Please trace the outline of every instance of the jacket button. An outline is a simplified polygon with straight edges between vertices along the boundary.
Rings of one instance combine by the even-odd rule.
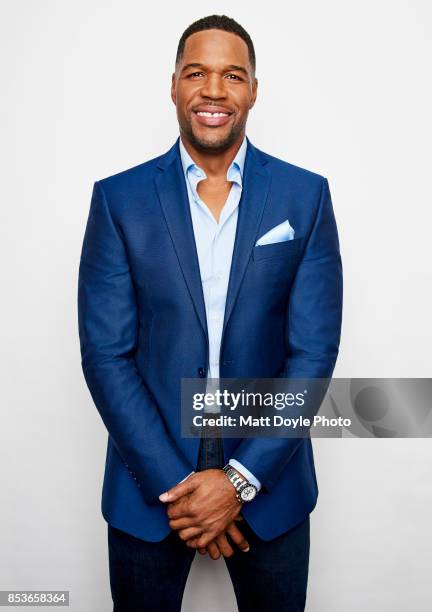
[[[206,375],[206,369],[201,367],[199,368],[198,369],[198,375],[202,378],[204,378]]]

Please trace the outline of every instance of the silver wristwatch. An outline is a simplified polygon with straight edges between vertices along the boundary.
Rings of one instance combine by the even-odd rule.
[[[223,469],[226,475],[234,487],[236,491],[236,496],[239,503],[249,502],[253,500],[257,493],[257,488],[246,480],[245,478],[241,477],[235,469],[228,463]]]

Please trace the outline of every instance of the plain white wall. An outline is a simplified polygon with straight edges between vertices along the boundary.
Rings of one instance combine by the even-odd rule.
[[[80,364],[76,303],[78,263],[93,182],[167,151],[179,133],[169,89],[177,42],[183,30],[194,20],[215,12],[233,16],[250,32],[256,47],[259,94],[248,124],[248,137],[260,149],[328,177],[340,234],[345,284],[343,336],[335,377],[431,377],[431,255],[430,110],[431,4],[420,0],[347,2],[343,0],[288,2],[163,2],[79,0],[73,2],[1,0],[1,87],[2,297],[0,301],[2,334],[0,461],[2,495],[0,507],[0,589],[70,589],[73,612],[104,612],[111,609],[105,523],[99,511],[107,432],[87,391]],[[430,440],[346,440],[314,440],[320,491],[319,505],[312,515],[312,545],[307,612],[425,612],[431,608],[430,579],[432,541],[429,516],[432,499]],[[185,612],[235,610],[234,595],[223,563],[199,557],[192,570],[184,599]]]

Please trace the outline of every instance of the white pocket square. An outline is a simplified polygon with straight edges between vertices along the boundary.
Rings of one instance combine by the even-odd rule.
[[[287,220],[278,225],[274,227],[259,238],[255,245],[255,246],[259,246],[274,243],[281,242],[294,239],[294,229],[290,225],[288,219]]]

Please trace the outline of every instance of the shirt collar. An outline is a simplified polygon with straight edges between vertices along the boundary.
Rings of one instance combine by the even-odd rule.
[[[247,146],[247,138],[245,136],[241,145],[234,159],[228,169],[227,174],[227,181],[238,181],[241,185]],[[206,175],[203,169],[198,166],[191,157],[184,146],[180,137],[179,138],[179,146],[182,165],[184,173],[186,177],[191,170],[197,177],[206,178]]]

